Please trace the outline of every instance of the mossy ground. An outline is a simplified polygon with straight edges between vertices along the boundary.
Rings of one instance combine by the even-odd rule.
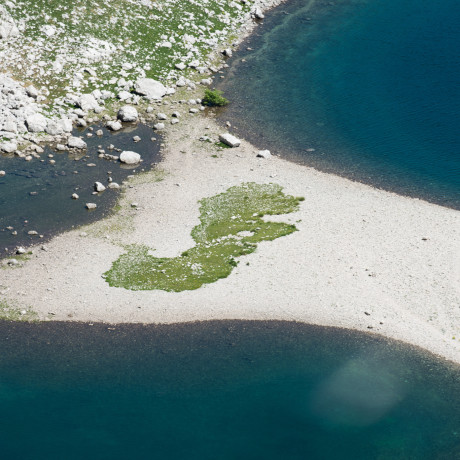
[[[95,88],[116,90],[116,85],[112,79],[124,78],[131,81],[143,75],[151,78],[174,81],[178,75],[192,76],[195,72],[189,69],[179,73],[173,66],[182,60],[189,62],[207,57],[216,44],[232,38],[236,26],[251,7],[251,2],[243,4],[222,0],[190,1],[176,0],[160,0],[155,2],[131,0],[17,0],[9,12],[18,24],[25,23],[20,37],[7,45],[11,63],[7,59],[0,67],[2,71],[9,71],[15,78],[26,83],[32,83],[39,88],[43,86],[49,90],[49,102],[75,88],[83,92],[89,92]],[[91,66],[98,75],[92,75],[82,69]],[[47,36],[46,27],[54,27],[54,35]],[[98,58],[99,49],[107,50],[103,57]]]
[[[0,320],[15,321],[38,321],[38,316],[35,312],[30,309],[22,309],[14,306],[8,305],[5,301],[0,300]]]
[[[295,225],[279,222],[268,222],[262,219],[267,215],[277,215],[291,213],[298,209],[301,198],[283,194],[281,186],[274,184],[266,184],[246,183],[229,189],[223,193],[200,201],[200,225],[194,227],[191,234],[196,243],[194,247],[173,258],[158,258],[151,255],[148,246],[136,245],[129,246],[126,253],[116,260],[110,270],[105,273],[106,280],[111,286],[134,290],[152,290],[157,289],[176,292],[196,289],[205,284],[211,283],[228,276],[237,264],[236,258],[254,252],[259,241],[270,241],[297,231]]]

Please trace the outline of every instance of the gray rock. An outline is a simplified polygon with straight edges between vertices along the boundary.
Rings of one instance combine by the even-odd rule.
[[[0,170],[0,177],[2,177],[6,175],[6,172],[4,170]]]
[[[78,103],[79,107],[84,111],[87,112],[91,110],[95,110],[99,108],[99,105],[95,97],[91,94],[84,94],[80,96]]]
[[[39,93],[37,89],[32,85],[30,85],[26,87],[26,92],[28,96],[33,98],[35,99],[38,97]]]
[[[102,192],[107,189],[106,188],[101,182],[95,182],[94,187],[95,191],[98,192]]]
[[[117,118],[124,122],[133,122],[137,121],[138,117],[138,113],[135,107],[127,105],[121,107],[118,112],[117,114]]]
[[[165,124],[163,123],[157,123],[153,125],[153,129],[157,130],[161,130],[165,129]]]
[[[36,113],[35,114],[28,116],[25,123],[29,132],[44,132],[47,126],[47,120],[42,114]]]
[[[118,189],[120,188],[119,184],[115,182],[111,182],[108,186],[109,189]]]
[[[90,210],[95,209],[97,208],[97,204],[93,203],[86,203],[86,208]]]
[[[223,134],[219,135],[219,140],[223,143],[233,148],[234,147],[238,147],[241,143],[241,141],[239,139],[232,135],[228,133]]]
[[[87,145],[85,141],[78,137],[70,136],[67,143],[68,147],[72,148],[81,149],[86,149],[87,147]]]
[[[175,68],[182,71],[183,70],[186,68],[186,64],[182,62],[181,62],[177,64],[175,64]]]
[[[267,159],[271,157],[271,152],[268,150],[262,150],[258,152],[257,157],[259,157]]]
[[[155,80],[148,78],[139,78],[135,83],[134,87],[136,92],[137,93],[150,99],[161,99],[166,93],[166,87],[161,83]]]
[[[118,121],[111,121],[107,122],[106,126],[109,130],[113,131],[117,131],[121,129],[122,129],[122,124]]]
[[[79,195],[75,193],[74,192],[71,196],[71,198],[75,200],[79,199]]]
[[[120,160],[122,163],[129,164],[136,164],[140,162],[141,158],[140,154],[137,153],[132,151],[123,151],[120,155]]]
[[[6,153],[12,153],[16,151],[18,147],[17,143],[13,141],[6,141],[1,143],[0,144],[0,150]]]
[[[72,130],[72,124],[70,120],[66,118],[62,118],[64,119],[53,120],[49,120],[46,128],[45,131],[47,133],[54,136],[59,136],[67,132],[71,132]]]
[[[167,118],[168,118],[166,114],[162,113],[158,113],[157,116],[158,119],[161,120],[167,120]]]
[[[264,19],[265,17],[261,9],[260,8],[256,8],[253,14],[256,19]]]

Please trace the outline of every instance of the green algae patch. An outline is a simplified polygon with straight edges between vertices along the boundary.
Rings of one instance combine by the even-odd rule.
[[[103,275],[110,286],[134,290],[152,290],[156,289],[177,292],[197,289],[204,284],[212,283],[229,275],[237,264],[237,258],[254,252],[259,241],[270,241],[297,231],[296,225],[279,222],[264,221],[263,216],[287,214],[298,210],[301,198],[283,194],[281,186],[274,184],[266,184],[246,183],[229,189],[223,193],[200,201],[200,224],[193,228],[191,234],[196,243],[194,247],[173,258],[160,258],[153,256],[149,247],[141,245],[132,245],[127,247],[127,251],[114,262],[111,269]]]

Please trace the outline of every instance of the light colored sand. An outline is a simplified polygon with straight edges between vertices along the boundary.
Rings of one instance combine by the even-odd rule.
[[[36,248],[31,259],[20,268],[0,270],[0,289],[6,301],[32,307],[42,318],[51,317],[58,320],[167,323],[211,319],[283,319],[338,326],[376,332],[421,346],[460,363],[460,288],[459,213],[421,201],[402,197],[275,158],[266,160],[256,158],[256,149],[245,141],[240,148],[224,150],[220,158],[213,158],[213,145],[197,141],[202,134],[215,135],[224,131],[212,121],[197,114],[185,127],[182,122],[170,133],[164,162],[160,166],[168,173],[162,182],[152,182],[149,176],[135,179],[122,201],[122,211],[111,219],[88,226],[86,237],[80,236],[81,230],[66,233],[51,240],[47,252]],[[171,293],[160,291],[132,291],[110,287],[101,276],[124,249],[116,241],[145,243],[156,249],[156,256],[175,256],[194,244],[189,232],[198,222],[198,200],[221,192],[244,181],[275,182],[284,186],[287,193],[306,197],[298,213],[277,217],[283,221],[297,222],[298,232],[274,241],[261,243],[255,253],[241,258],[239,265],[229,277],[194,291]],[[130,207],[131,202],[139,203],[138,211]]]

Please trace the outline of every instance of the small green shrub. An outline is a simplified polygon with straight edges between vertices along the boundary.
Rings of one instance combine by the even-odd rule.
[[[205,90],[205,95],[202,102],[204,105],[211,106],[224,106],[228,104],[229,102],[226,98],[222,96],[222,91],[216,90],[211,90],[207,88]]]

